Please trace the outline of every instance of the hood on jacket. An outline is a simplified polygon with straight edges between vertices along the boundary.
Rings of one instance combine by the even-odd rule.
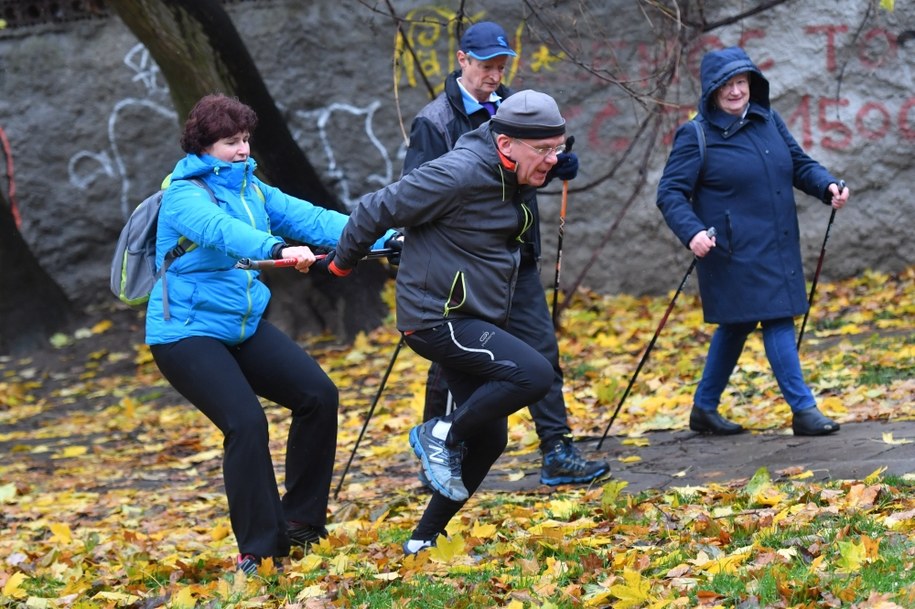
[[[194,178],[206,179],[210,178],[215,179],[216,183],[232,188],[237,186],[250,175],[253,175],[257,167],[257,163],[253,157],[249,157],[245,162],[238,162],[232,163],[220,160],[210,155],[200,155],[189,153],[179,160],[172,172],[171,180]]]
[[[718,110],[714,103],[714,93],[732,77],[741,73],[750,73],[750,101],[760,105],[768,111],[770,107],[769,96],[769,83],[760,70],[741,47],[731,47],[723,49],[709,52],[702,59],[700,67],[700,76],[702,91],[698,107],[698,113],[707,118]]]

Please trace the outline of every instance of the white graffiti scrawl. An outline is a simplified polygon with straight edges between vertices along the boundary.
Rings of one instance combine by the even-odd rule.
[[[177,119],[177,114],[170,105],[169,91],[166,85],[160,84],[159,69],[143,45],[137,44],[129,50],[124,59],[124,63],[133,73],[132,81],[141,84],[145,90],[146,97],[127,97],[117,102],[108,117],[107,125],[108,149],[99,151],[81,150],[70,157],[68,164],[68,174],[71,185],[81,190],[87,190],[97,178],[103,176],[119,180],[121,184],[120,195],[120,209],[125,220],[134,208],[130,199],[130,178],[121,153],[122,145],[119,139],[119,117],[125,109],[138,110],[159,115],[173,122]],[[136,144],[132,140],[128,144]]]
[[[309,125],[307,129],[298,129],[293,135],[304,150],[309,151],[309,158],[317,163],[320,152],[323,156],[325,164],[324,173],[333,184],[338,196],[348,209],[352,209],[361,194],[387,186],[393,180],[393,161],[387,149],[374,133],[373,123],[374,115],[381,105],[381,101],[376,100],[363,107],[340,103],[333,103],[322,108],[307,111],[301,110],[295,112],[295,117]],[[363,132],[361,136],[353,127],[353,121],[351,117],[362,117]],[[317,127],[317,143],[313,141],[315,129],[311,125]],[[344,146],[348,151],[342,154],[338,151]],[[382,173],[377,172],[379,165],[383,168]],[[338,162],[338,156],[346,160]],[[321,151],[314,149],[318,144]]]

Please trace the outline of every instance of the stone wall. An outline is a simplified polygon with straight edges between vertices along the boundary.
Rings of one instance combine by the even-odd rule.
[[[563,249],[563,286],[575,282],[604,293],[663,293],[673,289],[689,263],[688,253],[671,235],[653,202],[674,128],[696,104],[698,61],[704,49],[742,44],[771,81],[773,102],[807,152],[848,181],[854,197],[833,225],[822,280],[850,277],[871,268],[894,273],[912,264],[915,254],[910,227],[915,140],[915,41],[910,41],[915,15],[911,3],[898,3],[892,12],[852,0],[791,1],[762,14],[703,33],[677,64],[679,79],[660,98],[655,74],[673,48],[672,20],[627,0],[617,0],[587,14],[574,13],[579,4],[562,3],[530,13],[538,3],[425,2],[395,2],[399,16],[412,18],[407,37],[432,87],[438,87],[454,64],[455,34],[433,24],[451,18],[462,3],[471,18],[498,20],[509,31],[520,57],[510,65],[506,81],[515,89],[536,88],[556,96],[567,118],[582,168],[569,197]],[[0,127],[8,140],[23,233],[56,280],[83,305],[108,298],[107,271],[113,243],[127,213],[167,175],[179,155],[179,122],[156,64],[118,18],[101,13],[92,19],[0,29]],[[387,184],[399,175],[409,122],[430,96],[410,53],[394,67],[396,32],[384,4],[344,0],[257,0],[225,4],[302,149],[343,201],[351,204],[359,195]],[[813,275],[830,210],[806,195],[798,194],[807,276]],[[553,283],[560,200],[558,185],[541,196],[545,286]],[[660,110],[669,117],[657,140],[629,147],[647,113]],[[735,13],[734,2],[705,2],[706,19],[713,23]]]

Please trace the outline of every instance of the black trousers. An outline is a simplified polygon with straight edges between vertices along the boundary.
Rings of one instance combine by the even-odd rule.
[[[290,545],[287,534],[287,520],[323,527],[326,522],[328,498],[336,448],[338,395],[337,388],[316,362],[290,338],[267,321],[262,321],[254,335],[242,344],[231,346],[209,337],[191,337],[171,343],[151,346],[151,351],[159,369],[171,385],[217,426],[224,436],[223,474],[232,527],[241,553],[262,557],[288,555]],[[280,498],[269,448],[268,421],[258,395],[290,410],[292,414],[287,440],[285,462],[285,495]]]
[[[527,258],[523,258],[517,281],[510,315],[506,330],[532,347],[547,359],[552,367],[552,382],[546,395],[528,406],[542,447],[563,436],[571,434],[563,394],[563,375],[559,361],[559,351],[556,336],[536,262]],[[434,361],[429,369],[426,387],[424,410],[424,421],[444,415],[452,410],[454,399],[439,365]]]
[[[465,451],[462,463],[462,480],[469,493],[473,494],[507,444],[507,416],[514,412],[541,399],[549,389],[553,378],[551,365],[543,356],[525,342],[503,329],[482,320],[466,318],[447,322],[439,327],[406,335],[405,342],[421,356],[438,363],[459,407],[444,419],[452,422],[449,443],[463,442]],[[435,492],[412,536],[417,539],[430,539],[442,531],[464,503],[450,500]]]

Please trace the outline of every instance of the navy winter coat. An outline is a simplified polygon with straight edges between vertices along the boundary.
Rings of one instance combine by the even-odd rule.
[[[704,166],[700,167],[699,141],[692,124],[680,125],[658,188],[657,203],[668,225],[685,246],[700,231],[713,226],[717,231],[717,246],[696,264],[705,321],[712,323],[752,322],[801,315],[807,310],[806,284],[801,256],[794,188],[824,201],[829,201],[828,185],[839,181],[805,153],[790,134],[780,115],[769,107],[769,82],[741,48],[734,47],[708,53],[703,59],[700,70],[702,90],[697,119],[704,130],[707,143]],[[743,118],[719,110],[714,100],[714,93],[733,76],[748,72],[750,79],[750,107]]]

